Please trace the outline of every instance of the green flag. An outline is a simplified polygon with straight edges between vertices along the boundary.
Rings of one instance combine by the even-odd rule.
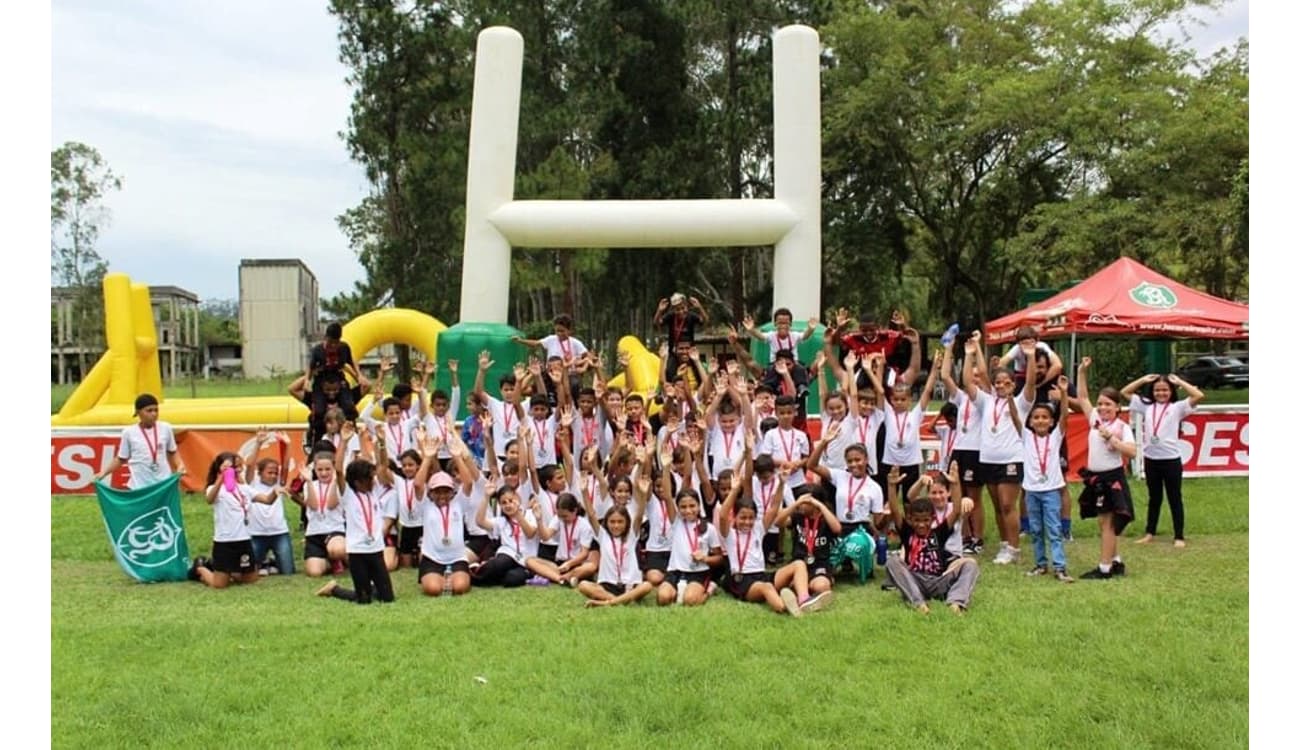
[[[179,475],[174,474],[167,479],[140,489],[124,491],[114,489],[101,482],[96,483],[96,493],[115,558],[126,573],[140,582],[186,581],[190,563],[188,547],[183,526],[180,504]]]

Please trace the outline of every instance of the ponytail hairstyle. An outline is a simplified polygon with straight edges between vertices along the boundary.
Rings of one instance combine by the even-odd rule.
[[[586,515],[581,505],[573,494],[569,492],[563,492],[558,495],[556,506],[557,510],[563,510],[572,512],[579,516]]]
[[[211,463],[208,471],[206,485],[209,486],[215,484],[220,475],[221,469],[221,464],[228,460],[234,465],[237,456],[234,452],[224,451],[217,454]]]

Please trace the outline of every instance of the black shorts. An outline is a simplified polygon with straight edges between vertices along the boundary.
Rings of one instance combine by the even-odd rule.
[[[627,592],[627,584],[618,584],[602,582],[599,585],[608,593],[614,596],[619,596]]]
[[[697,583],[706,587],[710,579],[710,575],[708,571],[693,572],[677,571],[671,571],[667,573],[666,580],[674,586],[683,581],[690,583]]]
[[[255,571],[251,539],[241,541],[213,542],[210,569],[214,571],[233,575],[250,573]]]
[[[859,528],[863,528],[865,533],[870,536],[870,529],[866,521],[860,522],[853,522],[841,521],[841,531],[839,538],[843,539],[846,538]]]
[[[957,462],[959,469],[959,477],[963,487],[983,485],[978,450],[953,450],[951,458]],[[946,467],[941,468],[946,474]]]
[[[345,536],[340,532],[330,532],[323,534],[318,534],[306,536],[304,540],[305,559],[314,558],[328,559],[327,547],[329,542],[332,538]]]
[[[829,561],[818,560],[808,566],[808,576],[810,581],[817,577],[824,577],[833,583],[834,577]]]
[[[558,549],[558,545],[554,544],[539,544],[537,557],[540,559],[555,563]]]
[[[406,555],[415,555],[420,553],[420,544],[423,530],[422,526],[412,527],[403,527],[401,529],[397,546],[399,554]]]
[[[645,555],[645,560],[641,566],[644,573],[654,570],[657,570],[663,573],[667,572],[670,555],[669,551],[664,551],[660,552],[654,551],[647,551]]]
[[[1112,513],[1112,524],[1116,535],[1121,534],[1125,528],[1133,519],[1133,504],[1124,469],[1120,468],[1095,474],[1086,470],[1081,472],[1084,486],[1078,497],[1081,518],[1086,519],[1096,517],[1104,513]]]
[[[772,574],[766,573],[757,573],[745,574],[738,576],[733,574],[728,577],[727,586],[728,590],[733,596],[742,601],[745,601],[749,590],[757,583],[763,582],[770,583],[772,580]]]
[[[1006,483],[1013,483],[1019,485],[1023,479],[1023,462],[1017,462],[1003,464],[980,463],[981,485],[992,485]]]
[[[473,552],[480,562],[485,562],[494,555],[498,544],[487,535],[466,535],[465,538],[466,547]]]
[[[467,562],[463,560],[449,564],[439,563],[427,557],[422,555],[420,559],[417,577],[417,582],[422,579],[425,575],[431,574],[448,575],[452,573],[462,573],[469,574],[469,567]]]

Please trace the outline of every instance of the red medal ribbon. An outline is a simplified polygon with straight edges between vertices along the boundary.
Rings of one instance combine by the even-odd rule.
[[[449,539],[450,535],[449,531],[450,527],[450,505],[435,505],[439,512],[441,519],[444,539]]]
[[[512,519],[506,518],[510,527],[511,533],[514,540],[516,553],[522,558],[522,550],[520,540],[521,527],[517,522]]]
[[[563,525],[564,529],[567,555],[567,559],[572,559],[574,555],[573,551],[575,538],[574,531],[576,527],[577,517],[575,516],[574,521]]]
[[[698,533],[695,522],[687,523],[683,522],[688,542],[692,555],[698,550]]]
[[[547,421],[545,420],[541,421],[533,420],[536,427],[536,431],[538,435],[538,442],[539,450],[545,450],[548,435],[547,428]]]
[[[750,531],[746,536],[743,545],[743,555],[742,552],[742,545],[739,531],[735,530],[736,557],[737,561],[736,572],[743,574],[743,567],[747,558],[753,534],[752,527]]]
[[[1046,438],[1040,451],[1039,446],[1039,435],[1036,433],[1031,433],[1034,441],[1034,452],[1040,468],[1040,475],[1046,476],[1051,439],[1050,432]]]
[[[792,454],[794,445],[797,441],[793,430],[790,431],[791,435],[790,443],[788,445],[787,443],[784,430],[778,428],[778,436],[780,439],[787,462],[792,461]]]
[[[406,503],[408,511],[408,515],[413,515],[413,503],[414,489],[415,485],[413,481],[408,479],[405,484],[405,489]]]
[[[864,474],[855,490],[852,474],[849,476],[848,487],[848,509],[847,514],[852,518],[853,510],[857,494],[866,486],[869,476]]]
[[[322,483],[318,479],[316,482],[318,498],[317,509],[317,513],[324,513],[326,510],[326,491],[330,486],[333,480]]]
[[[620,546],[619,540],[611,536],[610,537],[616,561],[616,582],[621,583],[621,574],[626,551],[626,541]]]
[[[597,427],[597,420],[593,417],[590,418],[584,417],[582,426],[584,439],[584,447],[592,445]]]
[[[995,402],[992,417],[992,429],[996,432],[1001,416],[999,410],[1003,402],[1008,402],[1007,410],[1009,414],[1009,399],[1003,399],[999,397],[995,397]]]
[[[1153,436],[1157,434],[1159,429],[1172,402],[1165,402],[1161,404],[1164,408],[1160,410],[1159,416],[1149,420],[1151,424],[1151,433]],[[1152,412],[1155,412],[1155,405],[1153,405]]]
[[[152,463],[157,465],[159,445],[158,430],[156,422],[152,427],[153,433],[153,439],[150,441],[149,433],[145,431],[144,427],[140,425],[140,431],[145,442],[150,452]]]
[[[667,537],[669,532],[667,508],[667,502],[660,498],[656,497],[656,501],[659,505],[661,510],[661,537]]]
[[[355,493],[361,507],[362,514],[366,527],[367,536],[374,538],[373,525],[374,510],[369,493],[364,493],[359,492]]]
[[[765,516],[769,505],[771,501],[771,497],[774,492],[776,481],[774,478],[772,481],[766,484],[760,484],[760,501],[761,505],[760,512],[760,519]]]
[[[953,445],[957,434],[956,430],[950,428],[948,436],[945,442],[945,449],[943,458],[951,458]]]
[[[394,432],[393,425],[389,423],[386,423],[387,430],[394,443],[396,444],[397,450],[393,455],[398,456],[403,452],[404,444],[404,437],[402,434],[401,426],[399,424],[397,432]]]
[[[572,354],[571,343],[566,339],[561,339],[556,337],[562,352],[562,359],[567,361],[572,359]]]
[[[971,398],[966,398],[964,402],[962,421],[962,431],[967,432],[971,409]]]
[[[899,413],[895,410],[891,415],[896,426],[898,441],[903,441],[910,421],[910,411],[902,412],[903,419],[901,421],[898,419]]]
[[[513,415],[513,404],[503,402],[502,408],[503,414],[502,422],[503,422],[504,433],[508,435],[511,433],[511,418]]]

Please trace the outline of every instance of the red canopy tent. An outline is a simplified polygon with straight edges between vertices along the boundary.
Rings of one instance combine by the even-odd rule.
[[[1042,339],[1068,335],[1121,335],[1141,337],[1216,339],[1248,339],[1248,306],[1224,300],[1188,287],[1158,273],[1127,257],[1121,258],[1079,284],[1025,309],[987,323],[984,328],[984,339],[989,344],[1013,342],[1017,328],[1024,325],[1036,326]]]

